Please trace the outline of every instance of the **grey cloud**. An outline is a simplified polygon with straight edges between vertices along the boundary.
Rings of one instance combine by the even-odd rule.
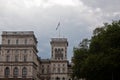
[[[26,1],[27,3],[27,0],[12,0],[14,1],[6,0],[0,0],[0,32],[4,30],[12,30],[10,31],[17,30],[23,31],[28,30],[32,30],[34,31],[39,43],[38,42],[38,47],[39,51],[38,55],[42,56],[42,58],[45,58],[50,57],[50,43],[49,45],[50,38],[54,37],[58,37],[58,31],[55,30],[56,27],[58,22],[60,21],[61,25],[61,35],[68,38],[69,43],[68,52],[68,59],[69,57],[69,60],[72,55],[72,50],[73,46],[76,46],[82,39],[88,37],[89,39],[92,34],[92,30],[98,26],[96,25],[101,25],[103,22],[112,21],[112,19],[118,19],[119,14],[115,15],[114,13],[119,9],[117,8],[111,8],[110,13],[106,11],[104,13],[103,6],[103,0],[99,2],[100,1],[95,1],[93,0],[90,2],[87,0],[82,1],[84,2],[84,3],[80,5],[72,6],[67,6],[55,5],[47,7],[39,6],[33,6],[29,7],[23,2]],[[106,9],[107,10],[109,11],[108,7],[113,7],[113,5],[110,1],[107,9],[107,6]],[[48,3],[50,1],[46,0],[42,0],[44,4]],[[119,6],[117,3],[115,6]],[[33,1],[35,0],[31,0],[29,1]],[[112,15],[114,14],[114,16]]]
[[[114,12],[112,11],[116,12],[120,10],[120,5],[119,7],[120,0],[81,0],[81,1],[85,2],[83,3],[87,5],[95,8],[96,7],[100,8],[104,11],[109,12]]]

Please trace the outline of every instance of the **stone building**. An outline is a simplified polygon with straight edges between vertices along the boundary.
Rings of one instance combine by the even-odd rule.
[[[50,43],[51,45],[51,59],[42,59],[36,54],[38,53],[37,46],[37,40],[35,36],[33,31],[25,31],[13,32],[3,31],[2,36],[2,42],[0,46],[0,80],[71,80],[70,76],[71,72],[70,74],[71,67],[67,59],[67,50],[68,42],[66,38],[52,38]]]

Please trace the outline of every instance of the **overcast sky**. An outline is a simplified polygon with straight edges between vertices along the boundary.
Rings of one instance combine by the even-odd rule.
[[[59,21],[60,21],[61,35],[61,37],[65,37],[67,38],[69,43],[68,52],[68,59],[70,60],[73,54],[72,49],[73,51],[73,47],[78,45],[82,39],[86,38],[90,38],[92,35],[92,31],[97,27],[103,25],[104,22],[108,22],[109,23],[113,20],[119,20],[120,18],[120,0],[0,0],[0,33],[2,33],[2,31],[34,31],[38,41],[38,49],[39,51],[38,55],[42,57],[40,58],[50,58],[51,50],[50,41],[52,37],[58,37],[59,33],[58,29],[57,31],[56,28]]]

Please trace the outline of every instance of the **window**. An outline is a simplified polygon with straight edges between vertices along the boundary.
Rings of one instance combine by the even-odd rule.
[[[15,77],[19,76],[18,75],[18,68],[16,66],[13,71],[14,78]]]
[[[28,56],[24,55],[24,62],[27,61],[27,57]]]
[[[15,52],[17,55],[18,51],[18,50],[16,50]]]
[[[10,40],[8,40],[8,44],[10,44]]]
[[[16,41],[16,44],[18,44],[19,40],[18,42],[18,38]]]
[[[58,68],[58,73],[60,73],[60,68]]]
[[[27,44],[27,39],[25,39],[25,44]]]
[[[61,49],[59,47],[58,49],[58,53],[61,53]]]
[[[58,64],[58,67],[60,67],[60,64]]]
[[[11,51],[7,50],[7,54],[8,53]]]
[[[62,80],[65,80],[64,76]]]
[[[53,64],[54,67],[57,65]]]
[[[60,80],[60,78],[58,77],[56,77],[56,80]]]
[[[5,69],[5,75],[7,78],[10,74],[10,70],[7,66]]]
[[[61,48],[61,51],[63,51],[63,48]]]
[[[44,74],[44,69],[42,69],[42,73]]]
[[[22,75],[24,78],[27,74],[27,68],[25,66],[22,70]]]
[[[65,72],[65,68],[61,69],[64,71],[62,72]]]
[[[55,48],[55,52],[57,52],[57,48]]]
[[[44,65],[41,66],[44,67]]]
[[[55,73],[55,68],[53,68],[53,73]]]
[[[49,68],[47,68],[47,73],[49,73]]]
[[[26,50],[24,50],[24,53],[26,53]]]
[[[6,57],[6,58],[7,63],[10,59],[10,56],[8,54]]]
[[[16,54],[15,56],[15,60],[17,63],[18,60],[18,56]]]

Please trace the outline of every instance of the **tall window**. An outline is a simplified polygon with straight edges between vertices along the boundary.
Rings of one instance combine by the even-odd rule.
[[[19,76],[18,75],[18,68],[16,66],[13,71],[14,78],[15,77]]]
[[[8,44],[10,44],[10,40],[8,40]]]
[[[64,51],[62,47],[61,50],[62,51]]]
[[[22,70],[22,76],[25,77],[26,77],[27,73],[27,68],[25,66]]]
[[[17,63],[18,59],[18,55],[15,55],[15,60]]]
[[[16,43],[17,45],[19,41],[19,40],[17,38]]]
[[[27,56],[25,54],[23,60],[24,58],[24,62],[27,61]]]
[[[53,73],[55,73],[55,68],[53,68]]]
[[[25,44],[27,44],[27,39],[25,39]]]
[[[55,48],[55,52],[56,54],[58,50],[56,49],[58,48]]]
[[[42,69],[42,73],[44,74],[44,69]]]
[[[18,54],[18,50],[17,49],[15,53]]]
[[[65,68],[62,69],[64,74],[65,71]]]
[[[10,59],[10,56],[8,54],[6,57],[6,58],[7,63]]]
[[[24,54],[25,53],[28,51],[24,50]]]
[[[60,73],[60,68],[58,68],[58,73]]]
[[[6,67],[5,70],[5,75],[7,78],[10,74],[10,70],[9,67]]]

